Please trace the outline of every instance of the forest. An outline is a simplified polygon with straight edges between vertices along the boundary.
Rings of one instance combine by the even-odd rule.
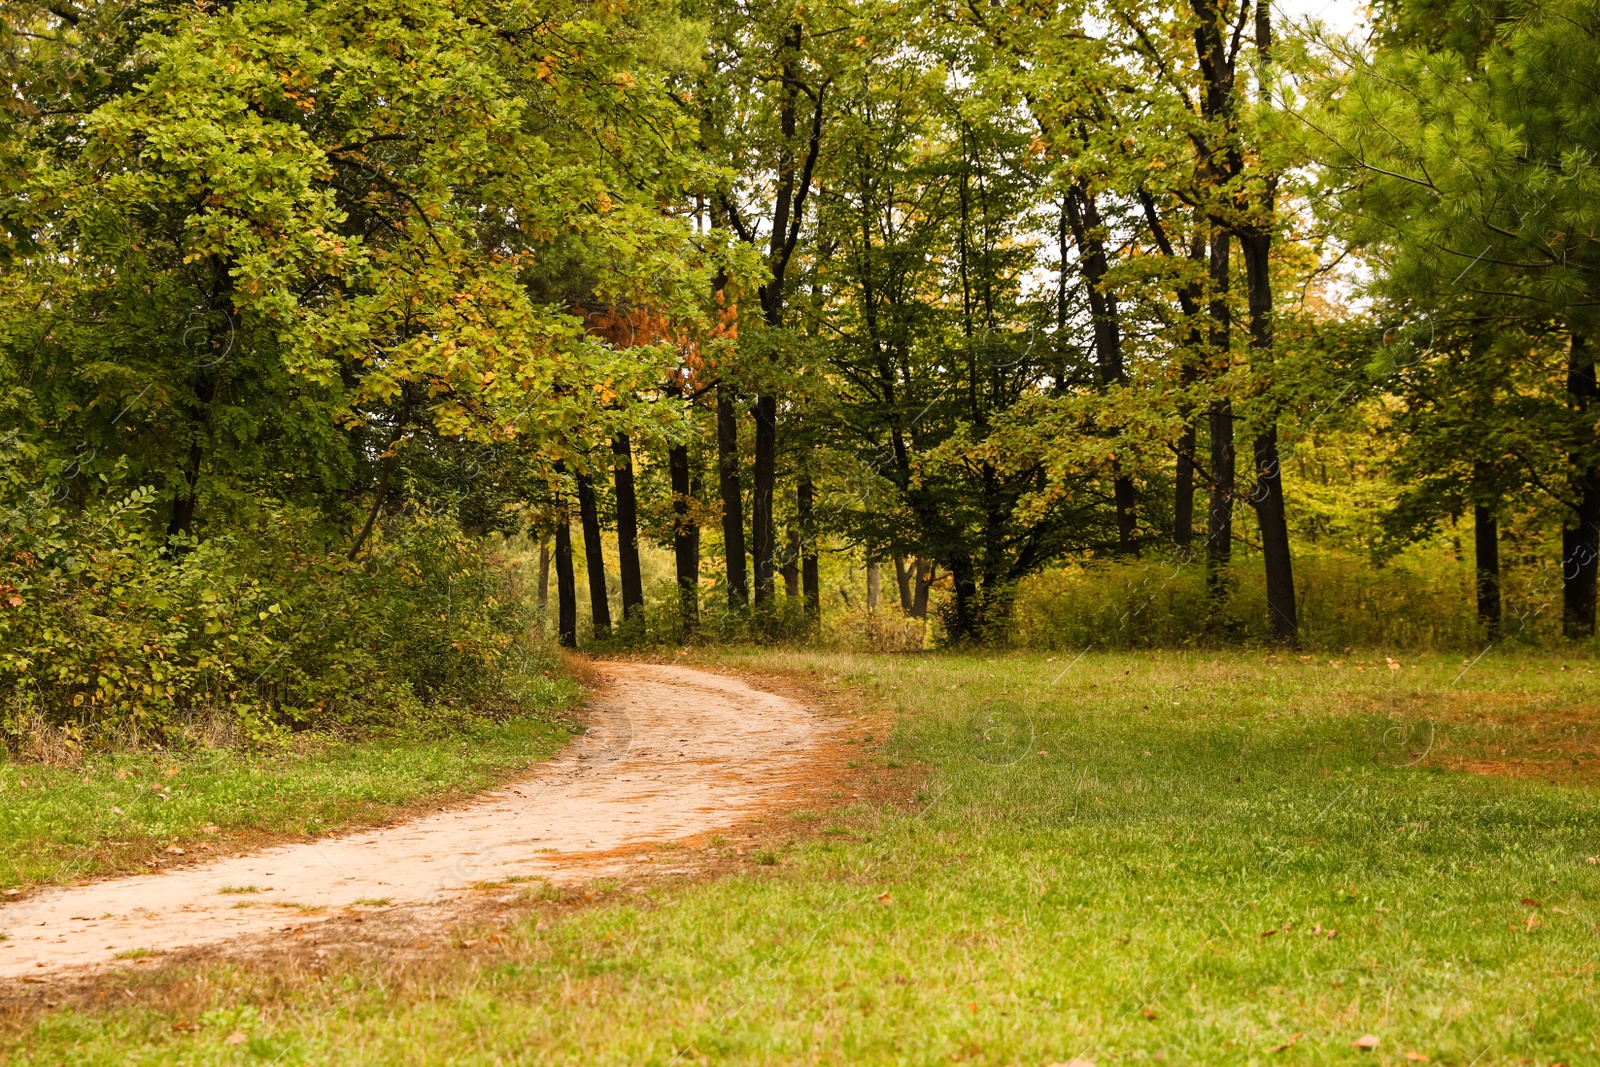
[[[0,5],[0,895],[0,1064],[1036,1064],[1436,1064],[1558,1067],[1600,1062],[1600,706],[1595,681],[1600,499],[1600,0],[733,0],[5,0]]]
[[[737,4],[274,0],[192,6],[163,0],[39,3],[6,4],[0,214],[0,677],[12,736],[32,722],[157,732],[226,704],[246,731],[360,718],[380,691],[394,706],[494,700],[532,633],[597,648],[720,642],[852,642],[861,647],[1480,647],[1486,642],[1586,642],[1594,636],[1600,502],[1595,371],[1594,8],[1574,0],[1381,3],[1363,40],[1247,2]]]

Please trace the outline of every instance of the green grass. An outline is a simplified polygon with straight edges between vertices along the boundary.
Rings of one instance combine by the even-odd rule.
[[[192,857],[227,849],[231,841],[254,844],[269,836],[319,834],[350,824],[383,821],[418,803],[463,795],[489,786],[547,757],[568,738],[566,726],[532,716],[434,739],[331,743],[303,755],[251,755],[212,750],[187,753],[94,754],[77,767],[0,762],[0,888],[67,882],[90,876],[142,868],[147,861],[173,859],[165,850],[176,845]]]
[[[751,653],[721,660],[759,670],[801,670],[896,710],[895,736],[860,755],[870,769],[896,761],[927,769],[924,792],[911,812],[860,807],[828,817],[851,830],[778,847],[743,876],[605,896],[594,908],[540,907],[491,951],[449,953],[427,966],[392,966],[378,955],[332,961],[313,974],[236,963],[128,979],[145,985],[127,1007],[61,1009],[21,1023],[0,1048],[12,1063],[558,1064],[1054,1064],[1405,1064],[1408,1051],[1443,1065],[1599,1063],[1600,1000],[1596,988],[1600,806],[1585,777],[1600,731],[1592,663],[1489,656],[1454,684],[1461,659],[1335,667],[1286,655],[1136,654],[1047,657],[888,657]],[[1446,769],[1454,761],[1535,760],[1536,777],[1491,777]],[[1366,1033],[1379,1039],[1371,1052],[1351,1047]]]

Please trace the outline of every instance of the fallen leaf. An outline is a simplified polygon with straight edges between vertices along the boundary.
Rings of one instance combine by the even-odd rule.
[[[220,827],[214,825],[207,825],[202,828],[202,831],[207,834],[215,834],[220,833]]]
[[[1520,902],[1524,906],[1537,908],[1541,905],[1535,900],[1528,897],[1523,897]]]
[[[1350,1043],[1352,1047],[1363,1050],[1371,1050],[1376,1048],[1379,1044],[1379,1038],[1372,1034],[1365,1034]]]
[[[165,772],[166,776],[171,777],[178,775],[178,768],[175,766],[169,766]]]
[[[170,845],[164,850],[166,854],[175,855],[185,855],[185,849],[175,845]]]
[[[1415,1051],[1409,1051],[1405,1053],[1405,1058],[1410,1061],[1420,1063],[1426,1063],[1430,1062],[1430,1058],[1426,1055]]]
[[[1275,929],[1271,929],[1261,932],[1260,937],[1263,938],[1267,938],[1275,935],[1278,931]]]
[[[224,1042],[229,1045],[238,1045],[244,1043],[247,1039],[246,1035],[241,1031],[236,1030],[228,1035]]]
[[[880,904],[887,905],[892,904],[893,898],[889,892],[886,891],[879,894],[877,898]]]
[[[1530,931],[1543,925],[1544,924],[1530,915],[1527,920],[1525,926],[1526,931]]]
[[[1286,1041],[1269,1049],[1270,1052],[1275,1053],[1284,1051],[1292,1047],[1300,1041],[1304,1035],[1298,1032],[1289,1036]]]

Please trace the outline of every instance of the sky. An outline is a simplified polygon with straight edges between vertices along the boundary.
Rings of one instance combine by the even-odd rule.
[[[1329,29],[1341,34],[1349,34],[1365,27],[1366,5],[1362,0],[1274,0],[1273,7],[1280,18],[1297,20],[1308,16],[1321,19]]]

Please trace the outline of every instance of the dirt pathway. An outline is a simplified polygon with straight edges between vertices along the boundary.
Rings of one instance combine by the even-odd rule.
[[[0,909],[0,977],[46,976],[64,968],[94,967],[141,950],[164,952],[295,927],[367,901],[411,907],[423,918],[430,909],[447,909],[460,892],[476,884],[529,875],[569,883],[627,869],[629,847],[678,839],[729,827],[811,779],[810,762],[822,737],[821,720],[790,699],[755,690],[740,680],[683,667],[606,663],[599,668],[608,681],[592,704],[587,733],[531,776],[492,791],[468,805],[387,828],[266,850],[166,872],[51,890]]]

